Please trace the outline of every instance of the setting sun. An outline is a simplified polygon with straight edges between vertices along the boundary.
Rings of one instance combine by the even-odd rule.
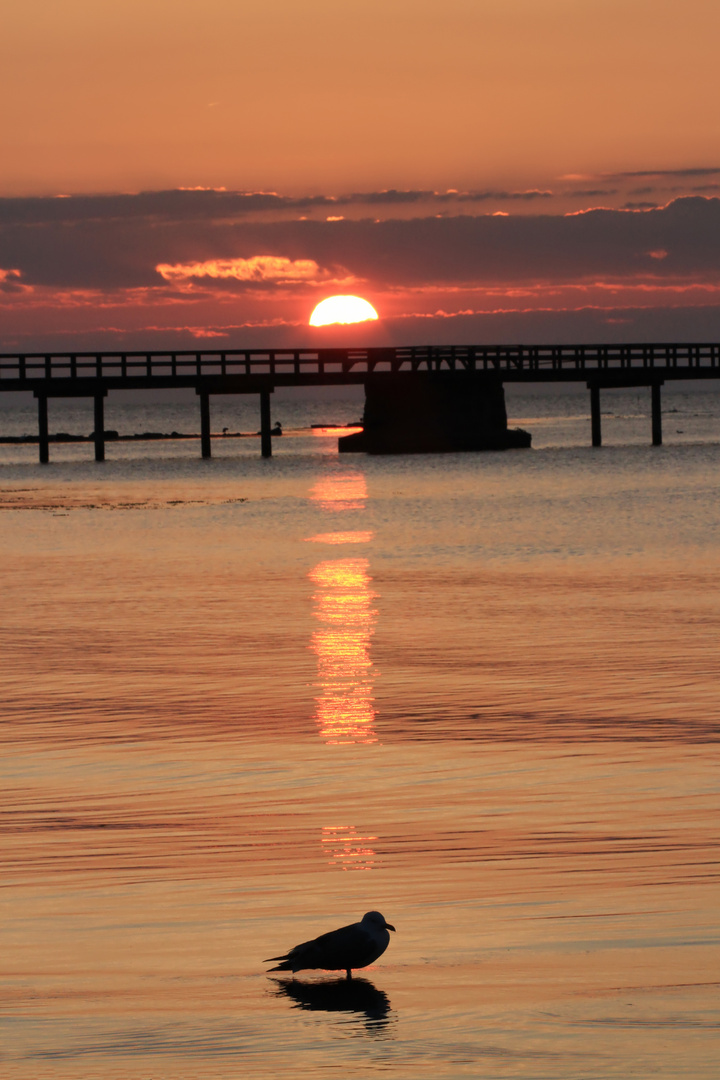
[[[315,308],[309,320],[309,326],[319,326],[331,324],[347,324],[378,319],[378,314],[369,302],[359,297],[351,295],[340,295],[327,298],[319,303]]]

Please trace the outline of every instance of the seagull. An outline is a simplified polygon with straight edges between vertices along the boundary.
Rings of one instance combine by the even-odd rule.
[[[352,980],[352,969],[365,967],[377,960],[389,944],[389,930],[395,931],[395,927],[387,923],[383,915],[376,910],[365,913],[361,921],[342,927],[296,946],[283,955],[268,959],[264,962],[281,961],[269,971],[297,971],[310,969],[345,970],[347,979]]]

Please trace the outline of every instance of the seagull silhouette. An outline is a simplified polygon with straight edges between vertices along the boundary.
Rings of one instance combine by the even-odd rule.
[[[395,931],[395,927],[387,923],[383,915],[375,910],[364,915],[361,921],[324,934],[296,946],[283,955],[270,958],[264,962],[280,962],[269,971],[297,971],[310,969],[345,970],[347,979],[352,979],[352,969],[365,967],[377,960],[389,944],[389,930]]]

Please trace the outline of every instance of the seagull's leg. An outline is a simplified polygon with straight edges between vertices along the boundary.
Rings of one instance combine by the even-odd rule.
[[[353,980],[352,979],[352,973],[350,968],[349,968],[347,969],[346,970],[346,979],[349,981]]]

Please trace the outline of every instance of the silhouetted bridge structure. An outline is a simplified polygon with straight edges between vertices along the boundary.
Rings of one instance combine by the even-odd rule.
[[[191,351],[151,351],[0,354],[0,391],[32,391],[38,403],[39,453],[41,463],[49,461],[48,398],[91,396],[94,400],[94,437],[96,461],[105,459],[104,399],[110,390],[192,388],[199,397],[202,456],[211,456],[210,397],[217,394],[257,394],[260,400],[261,454],[271,456],[270,395],[276,387],[361,384],[374,384],[379,392],[392,381],[397,388],[400,379],[432,378],[446,386],[501,386],[506,382],[546,383],[561,382],[585,382],[590,392],[592,445],[601,446],[600,390],[609,388],[649,386],[651,393],[652,444],[662,444],[661,387],[666,381],[720,378],[720,344],[647,344],[546,345],[530,346],[443,346],[295,349],[235,349]]]

